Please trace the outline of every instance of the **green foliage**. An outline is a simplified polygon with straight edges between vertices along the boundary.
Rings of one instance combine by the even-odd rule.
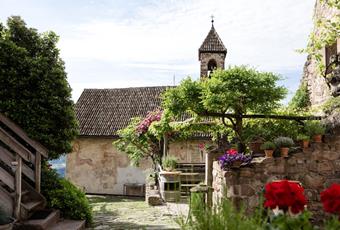
[[[232,113],[237,116],[233,118],[221,119],[220,124],[224,125],[224,132],[219,128],[215,130],[221,133],[230,133],[230,129],[233,130],[236,137],[241,143],[245,142],[246,135],[243,135],[243,122],[242,115],[252,113],[268,113],[279,107],[279,102],[286,94],[287,90],[283,87],[277,85],[277,81],[281,78],[273,73],[265,72],[259,72],[254,69],[243,66],[230,67],[226,70],[215,70],[210,79],[193,81],[189,78],[184,80],[178,87],[167,90],[163,95],[163,105],[164,109],[169,115],[177,118],[184,114],[189,114],[195,117],[205,117],[206,112],[211,113]]]
[[[292,138],[288,137],[278,137],[274,139],[274,141],[275,145],[279,148],[292,147],[294,144],[294,140],[293,142]]]
[[[297,141],[309,141],[310,140],[310,136],[303,134],[299,134],[296,138]]]
[[[261,146],[261,149],[264,150],[273,150],[277,147],[276,146],[273,142],[267,141],[268,142],[264,142]]]
[[[252,139],[256,137],[260,137],[266,140],[271,140],[279,136],[286,136],[294,138],[301,132],[302,127],[297,121],[291,120],[286,120],[264,119],[249,119],[244,122],[243,138],[248,142]]]
[[[323,17],[321,18],[314,18],[314,23],[315,29],[310,35],[307,47],[301,51],[307,53],[317,61],[319,73],[324,73],[325,69],[325,65],[323,62],[322,55],[320,51],[323,48],[331,45],[335,43],[337,38],[339,37],[340,31],[340,14],[335,13],[332,17],[328,18]],[[335,11],[340,9],[340,5],[339,0],[320,0],[320,2],[323,6]],[[318,31],[318,33],[315,32]]]
[[[291,217],[288,215],[281,214],[277,216],[271,216],[270,221],[270,222],[266,224],[264,229],[273,230],[275,229],[280,230],[296,229],[305,230],[310,230],[314,229],[313,225],[311,224],[309,220],[311,216],[310,212],[306,211],[302,212],[302,213],[295,217]]]
[[[322,107],[323,111],[327,114],[330,114],[335,111],[338,112],[340,112],[340,97],[333,97],[329,99],[322,105]]]
[[[323,229],[327,230],[331,230],[340,229],[340,225],[339,216],[335,215],[331,215],[333,216],[331,218],[326,220],[324,224],[325,228]]]
[[[77,135],[78,129],[74,111],[74,105],[71,99],[71,89],[67,81],[64,63],[59,56],[59,51],[57,47],[58,37],[55,33],[51,32],[40,34],[36,29],[28,28],[23,20],[19,17],[10,17],[7,22],[7,27],[0,25],[0,112],[3,113],[14,121],[26,131],[30,137],[42,143],[50,151],[48,156],[52,159],[57,158],[61,155],[71,151],[71,142]]]
[[[322,135],[325,133],[326,129],[324,125],[319,121],[307,121],[305,124],[305,129],[306,131],[310,136],[317,135],[321,134]]]
[[[168,171],[172,171],[172,170],[176,169],[177,165],[177,158],[175,156],[167,155],[167,156],[163,158],[162,163],[163,168]]]
[[[0,226],[3,225],[8,224],[12,222],[13,222],[12,218],[9,216],[7,214],[3,208],[4,207],[0,206]]]
[[[308,89],[306,83],[302,83],[291,100],[288,106],[289,109],[296,111],[306,110],[310,105],[310,101]]]
[[[90,206],[89,202],[85,195],[85,193],[75,186],[69,181],[65,179],[60,177],[55,170],[51,169],[50,170],[45,164],[42,169],[41,194],[46,198],[48,207],[53,208],[59,209],[64,217],[67,218],[79,220],[86,220],[88,225],[92,223],[92,210]]]
[[[192,211],[188,218],[186,223],[183,218],[176,221],[180,225],[181,229],[188,230],[207,230],[205,229],[224,230],[229,229],[231,230],[235,229],[242,230],[258,230],[262,229],[263,224],[262,219],[247,217],[243,211],[237,211],[228,199],[224,199],[217,205],[211,209],[206,208],[202,200],[198,198],[196,199],[192,199]]]
[[[138,166],[142,159],[151,158],[154,164],[154,166],[158,163],[160,163],[161,153],[162,155],[162,149],[160,141],[157,136],[152,133],[151,128],[146,132],[141,134],[137,132],[136,127],[141,123],[142,119],[140,118],[132,118],[128,126],[123,129],[118,131],[119,139],[112,144],[119,150],[127,154],[130,159],[132,164]]]
[[[241,230],[286,230],[290,229],[293,230],[297,229],[306,230],[319,229],[311,224],[309,220],[312,214],[306,210],[297,216],[284,215],[282,214],[275,216],[269,211],[263,209],[262,205],[254,212],[250,215],[246,215],[243,210],[237,210],[228,199],[224,198],[212,209],[206,208],[199,196],[192,198],[191,212],[186,222],[184,218],[177,219],[177,223],[180,225],[181,229],[188,230],[204,230],[208,229],[219,230],[232,230],[236,229]],[[331,227],[325,229],[339,229],[334,227],[339,227],[340,222],[334,219],[333,222],[329,221],[326,223]],[[259,203],[262,204],[261,200]]]
[[[269,72],[260,72],[245,66],[236,66],[234,67],[230,67],[226,70],[217,70],[213,72],[211,79],[203,82],[202,102],[205,110],[213,112],[231,112],[237,114],[245,114],[251,112],[262,113],[266,113],[270,112],[274,109],[279,107],[279,101],[285,97],[287,90],[283,87],[275,85],[280,78],[281,77]]]

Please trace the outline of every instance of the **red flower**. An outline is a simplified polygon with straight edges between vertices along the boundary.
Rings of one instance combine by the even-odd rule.
[[[300,212],[304,210],[304,206],[306,205],[307,201],[304,195],[304,190],[302,186],[297,183],[285,180],[281,180],[283,181],[279,181],[266,184],[265,189],[265,199],[264,206],[273,209],[277,207],[282,210],[286,212],[290,208],[291,212],[295,214]]]
[[[235,155],[239,152],[235,149],[231,149],[227,151],[227,154],[234,155]]]
[[[320,193],[321,201],[323,204],[324,210],[327,212],[340,215],[340,184],[332,184],[329,188],[325,190]]]
[[[205,144],[203,143],[199,143],[198,146],[199,150],[200,148],[201,150],[205,148]]]

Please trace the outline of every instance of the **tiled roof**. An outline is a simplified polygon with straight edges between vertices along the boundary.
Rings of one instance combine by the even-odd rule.
[[[126,127],[132,117],[140,116],[144,117],[148,112],[160,107],[161,103],[160,94],[165,91],[168,87],[164,86],[159,87],[147,87],[127,88],[105,89],[85,89],[76,104],[76,115],[79,123],[80,133],[81,136],[117,136],[116,132],[122,128]]]
[[[199,49],[199,52],[222,52],[226,53],[227,51],[222,41],[216,31],[213,25],[207,36]]]

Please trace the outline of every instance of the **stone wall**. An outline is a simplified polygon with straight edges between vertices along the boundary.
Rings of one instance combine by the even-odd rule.
[[[330,98],[331,94],[329,89],[326,83],[324,78],[318,73],[316,60],[312,58],[308,57],[304,67],[303,76],[302,81],[307,83],[308,88],[310,95],[311,106],[316,106],[320,105]],[[330,9],[323,4],[316,0],[316,3],[314,13],[314,19],[315,21],[321,18],[329,18],[336,14],[340,14],[340,11],[335,9]],[[317,36],[319,33],[320,28],[316,27],[313,29],[313,33]],[[340,40],[338,37],[337,46],[337,52],[340,52]],[[325,49],[319,50],[324,57],[325,55]],[[325,62],[325,60],[322,61]]]
[[[200,62],[200,68],[201,72],[200,74],[201,78],[207,76],[208,68],[208,64],[210,60],[215,60],[218,68],[224,69],[225,67],[225,60],[226,54],[222,53],[201,53],[199,58]]]
[[[88,193],[109,194],[118,194],[120,195],[124,193],[124,184],[133,183],[145,184],[145,170],[152,167],[150,161],[145,161],[141,163],[140,167],[134,167],[130,165],[130,161],[126,154],[119,151],[111,144],[115,140],[111,138],[104,138],[96,137],[98,138],[79,137],[73,144],[73,152],[67,155],[66,164],[66,177],[74,183]]]
[[[78,137],[73,144],[73,149],[72,153],[67,154],[66,163],[66,177],[79,187],[88,193],[107,194],[115,194],[120,195],[124,194],[124,184],[145,184],[145,179],[146,175],[145,170],[153,167],[151,161],[145,161],[141,162],[140,167],[135,167],[131,166],[130,161],[127,155],[117,150],[111,143],[115,140],[111,138],[93,137]],[[203,150],[199,148],[199,144],[211,143],[205,140],[188,140],[186,141],[174,142],[169,144],[169,154],[175,156],[183,163],[204,163],[204,157]]]
[[[313,143],[311,147],[303,151],[291,154],[288,158],[254,158],[251,165],[227,171],[222,171],[219,164],[216,160],[213,165],[213,201],[215,205],[220,198],[226,196],[232,200],[237,207],[243,202],[248,213],[252,211],[259,205],[259,195],[263,190],[266,183],[279,179],[287,179],[300,181],[305,189],[305,194],[308,199],[308,210],[319,214],[314,216],[320,219],[324,215],[319,195],[322,190],[334,183],[340,183],[340,134],[328,139],[326,143]]]

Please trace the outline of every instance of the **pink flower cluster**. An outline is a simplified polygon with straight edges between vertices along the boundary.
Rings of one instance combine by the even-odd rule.
[[[147,132],[151,124],[155,121],[159,121],[160,120],[162,115],[162,111],[158,109],[156,110],[148,113],[148,114],[140,123],[137,127],[136,129],[139,135],[143,134]]]

